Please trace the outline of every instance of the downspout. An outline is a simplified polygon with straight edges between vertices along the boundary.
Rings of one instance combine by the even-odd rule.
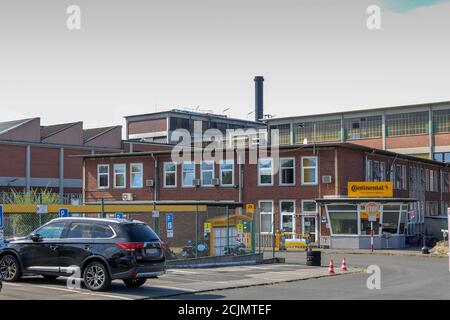
[[[338,168],[338,150],[336,146],[334,150],[334,154],[335,172],[335,195],[337,196],[339,193],[339,185]]]
[[[151,158],[152,157],[154,161],[155,175],[155,181],[154,185],[153,200],[155,204],[158,199],[159,179],[158,162],[158,158],[153,155],[155,154],[151,154]]]

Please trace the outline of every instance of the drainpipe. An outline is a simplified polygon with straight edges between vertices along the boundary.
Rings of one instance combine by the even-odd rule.
[[[155,180],[153,196],[153,200],[155,203],[158,199],[159,178],[158,165],[157,157],[155,157],[153,153],[152,155],[151,153],[151,157],[152,157],[154,161],[155,175]]]

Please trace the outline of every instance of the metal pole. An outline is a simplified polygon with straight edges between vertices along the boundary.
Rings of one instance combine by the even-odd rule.
[[[42,207],[43,198],[42,200],[42,189],[41,192],[39,195],[39,202]],[[39,213],[39,226],[42,226],[42,213]]]
[[[273,258],[275,258],[275,243],[276,245],[275,236],[275,212],[273,212],[272,219],[273,219],[272,228],[273,239],[272,240],[272,248]]]
[[[101,198],[101,218],[105,218],[104,207],[104,198]]]
[[[374,236],[373,221],[371,221],[371,251],[373,254],[374,250]]]
[[[196,207],[195,228],[195,256],[197,259],[198,255],[198,204]]]
[[[230,245],[229,240],[229,208],[227,205],[226,209],[227,225],[227,252],[229,252]]]
[[[261,254],[261,218],[260,209],[258,205],[258,211],[257,209],[258,215],[258,232],[259,232],[258,237],[259,241],[258,239],[259,245],[258,245],[259,247],[259,254]]]

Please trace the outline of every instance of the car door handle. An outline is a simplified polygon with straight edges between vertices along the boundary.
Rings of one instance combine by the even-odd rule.
[[[50,245],[50,249],[53,250],[59,249],[58,248],[58,246],[56,245]]]

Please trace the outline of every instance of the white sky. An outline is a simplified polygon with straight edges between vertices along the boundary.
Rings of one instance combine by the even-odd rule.
[[[197,107],[220,113],[229,106],[232,110],[227,115],[244,118],[254,107],[254,75],[265,76],[265,113],[285,116],[449,100],[450,52],[450,1],[403,12],[394,12],[383,6],[381,31],[369,31],[366,27],[366,7],[371,4],[382,4],[377,0],[135,0],[128,1],[112,0],[52,0],[2,0],[0,4],[0,108],[3,121],[40,115],[43,124],[84,120],[86,127],[123,124],[122,116],[164,110],[176,107]],[[82,30],[67,31],[65,9],[71,4],[80,5],[82,12]]]

